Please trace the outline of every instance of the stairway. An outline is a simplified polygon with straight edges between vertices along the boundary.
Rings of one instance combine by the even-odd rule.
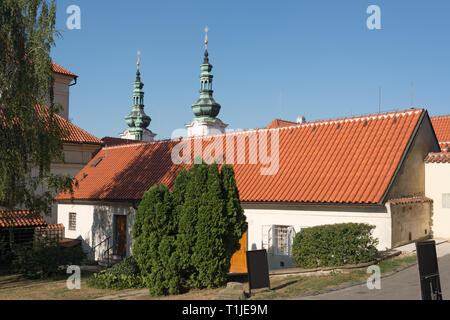
[[[109,267],[108,264],[108,260],[106,256],[104,259],[98,261],[98,264],[106,269],[122,261],[124,257],[123,257],[119,255],[111,255],[109,258]]]

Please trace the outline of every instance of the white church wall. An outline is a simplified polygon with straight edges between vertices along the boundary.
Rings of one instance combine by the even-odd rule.
[[[269,269],[289,268],[294,266],[293,262],[291,257],[286,255],[278,255],[270,248],[269,237],[269,231],[276,226],[294,227],[293,228],[297,234],[302,228],[328,224],[347,223],[365,223],[376,226],[373,232],[374,237],[379,239],[378,250],[385,250],[391,247],[391,217],[385,208],[377,208],[379,209],[361,207],[357,209],[335,207],[321,208],[314,209],[310,207],[302,209],[298,207],[290,209],[272,206],[268,208],[243,205],[248,224],[248,250],[268,249]]]

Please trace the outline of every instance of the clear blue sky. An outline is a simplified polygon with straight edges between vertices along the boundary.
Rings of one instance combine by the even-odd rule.
[[[203,53],[204,26],[210,28],[208,49],[213,66],[215,99],[222,107],[219,117],[233,129],[242,129],[264,127],[276,117],[293,121],[301,114],[309,121],[378,112],[378,91],[382,86],[382,111],[410,108],[411,83],[414,83],[414,106],[427,108],[431,115],[450,114],[450,0],[419,1],[405,0],[337,0],[267,1],[258,0],[196,1],[192,0],[166,1],[130,0],[126,1],[80,0],[57,0],[58,11],[57,26],[63,32],[52,53],[53,60],[80,76],[78,84],[71,88],[70,119],[76,124],[98,137],[116,136],[127,127],[124,118],[131,110],[131,97],[136,68],[136,51],[142,51],[141,73],[145,91],[145,111],[152,119],[149,129],[158,134],[158,138],[168,138],[174,129],[181,128],[193,118],[191,106],[198,98],[200,65]],[[381,30],[369,30],[366,26],[367,15],[366,10],[369,5],[378,5],[381,9]],[[67,7],[74,4],[81,8],[81,30],[70,30],[66,27]]]

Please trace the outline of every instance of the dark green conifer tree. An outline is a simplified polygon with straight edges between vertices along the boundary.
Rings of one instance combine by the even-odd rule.
[[[178,213],[178,232],[176,244],[181,277],[185,280],[185,289],[195,286],[197,282],[198,272],[192,260],[194,246],[196,242],[197,234],[196,228],[198,217],[198,210],[200,203],[200,199],[203,193],[207,192],[207,182],[208,166],[203,163],[201,164],[194,164],[190,172],[185,195],[184,203]]]
[[[228,226],[226,240],[227,254],[229,255],[230,259],[235,252],[240,249],[239,241],[247,230],[246,218],[243,210],[240,204],[239,193],[236,183],[234,169],[229,165],[226,164],[222,166],[221,174],[221,178],[223,185],[224,197],[226,200],[226,213]]]
[[[219,170],[217,165],[214,163],[209,166],[206,192],[202,194],[198,211],[198,220],[196,225],[197,237],[194,248],[193,261],[198,271],[198,278],[196,284],[197,287],[206,287],[210,288],[223,285],[226,281],[226,275],[229,270],[229,258],[227,262],[226,238],[228,225],[226,215],[224,194],[220,178]]]
[[[137,211],[133,232],[135,239],[133,250],[133,254],[140,268],[142,274],[149,289],[151,295],[166,295],[170,293],[178,293],[179,281],[177,278],[177,267],[168,263],[175,251],[175,238],[177,230],[177,222],[173,215],[173,202],[172,195],[166,186],[162,185],[157,185],[152,187],[145,193]]]

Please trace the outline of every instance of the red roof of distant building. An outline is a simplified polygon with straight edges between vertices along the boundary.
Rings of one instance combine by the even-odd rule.
[[[145,141],[139,141],[135,140],[118,138],[114,137],[105,137],[101,139],[104,144],[108,147],[110,147],[127,144],[145,143],[149,143]]]
[[[287,121],[279,119],[275,119],[265,128],[267,129],[278,128],[282,127],[286,127],[296,125],[298,124],[295,122]]]
[[[442,116],[433,117],[431,118],[432,124],[434,129],[442,150],[445,151],[450,148],[450,115],[444,115]]]
[[[37,214],[31,212],[27,210],[18,210],[16,211],[0,210],[0,227],[4,228],[11,227],[43,227],[48,225],[41,216]]]
[[[439,153],[429,153],[425,160],[426,163],[450,163],[450,152],[443,152]]]
[[[214,138],[223,137],[224,151],[229,141],[234,141],[234,168],[241,201],[248,202],[343,203],[357,203],[380,204],[401,163],[402,158],[420,120],[427,112],[421,109],[326,121],[313,122],[281,128],[252,130],[207,137],[188,138],[183,140],[170,140],[143,144],[125,145],[102,149],[76,177],[80,187],[74,190],[74,200],[140,200],[147,189],[156,184],[163,183],[171,188],[178,173],[184,167],[189,169],[192,165],[174,164],[171,157],[172,149],[182,141],[191,145],[192,160],[195,143],[202,142],[203,153],[210,147]],[[261,169],[269,167],[259,162],[251,165],[249,159],[259,153],[257,147],[250,147],[247,140],[245,150],[238,150],[236,138],[252,135],[257,137],[257,141],[265,135],[269,135],[268,140],[279,138],[279,167],[274,175],[261,175]],[[57,200],[71,200],[70,194],[59,194]],[[245,164],[237,164],[239,157],[245,157]],[[225,162],[230,163],[227,153]]]
[[[406,198],[390,199],[388,202],[395,205],[402,204],[424,203],[429,202],[433,202],[433,200],[427,197],[420,196],[422,197],[410,197]]]
[[[52,62],[52,67],[54,72],[57,73],[69,76],[76,78],[78,77],[77,75],[66,69],[59,65],[54,62]]]
[[[67,130],[69,135],[63,139],[64,142],[81,143],[101,145],[104,143],[101,140],[67,120],[55,113],[56,120],[61,129]],[[37,105],[36,108],[41,111],[44,110],[48,113],[48,108],[43,108]]]

